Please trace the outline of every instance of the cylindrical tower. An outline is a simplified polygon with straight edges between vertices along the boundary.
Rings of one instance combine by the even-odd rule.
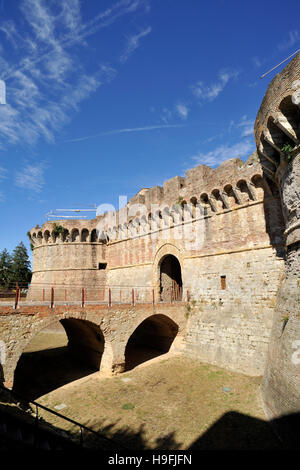
[[[99,239],[99,234],[96,228],[98,219],[91,220],[59,220],[55,222],[47,222],[42,227],[38,226],[30,230],[30,238],[33,245],[33,274],[31,283],[26,300],[33,301],[51,300],[51,289],[54,288],[54,299],[61,301],[78,301],[82,299],[82,289],[85,289],[84,293],[86,300],[103,300],[106,281],[106,245],[104,241]]]
[[[278,295],[266,369],[263,381],[262,393],[266,412],[271,419],[283,415],[299,413],[300,409],[300,145],[300,53],[271,81],[258,113],[255,125],[255,134],[258,153],[265,175],[276,183],[280,193],[282,210],[285,222],[286,264],[285,274]]]

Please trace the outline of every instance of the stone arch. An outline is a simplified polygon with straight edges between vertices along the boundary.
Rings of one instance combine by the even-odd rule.
[[[228,206],[231,207],[236,206],[234,205],[238,204],[238,200],[231,184],[228,184],[224,186],[224,192],[227,199]]]
[[[280,164],[280,151],[275,147],[271,145],[270,140],[270,138],[268,142],[268,137],[263,133],[262,132],[260,139],[260,143],[259,150],[266,160],[263,164],[272,171],[274,171],[275,166],[275,170]]]
[[[67,229],[65,229],[61,235],[61,238],[63,242],[68,242],[69,240],[69,230]]]
[[[161,209],[158,209],[155,214],[155,215],[154,219],[156,224],[156,228],[158,229],[162,227],[163,219],[163,217]]]
[[[89,238],[89,230],[85,228],[83,230],[82,228],[81,235],[81,242],[87,242]]]
[[[170,212],[174,224],[178,224],[182,222],[183,220],[183,209],[181,203],[179,204],[174,203],[171,207]]]
[[[183,265],[183,257],[180,247],[176,246],[175,241],[172,240],[171,242],[162,242],[156,253],[153,263],[152,280],[152,284],[155,289],[156,298],[159,298],[160,282],[160,265],[163,258],[167,255],[172,255],[177,258],[180,264],[181,268],[182,281],[184,286]]]
[[[37,239],[38,245],[41,245],[43,241],[43,236],[42,231],[39,231],[37,235]]]
[[[214,200],[214,203],[217,211],[221,211],[225,209],[226,209],[226,207],[220,193],[220,189],[216,188],[211,191],[211,198],[215,199]]]
[[[44,235],[44,239],[45,243],[48,243],[49,237],[50,239],[50,234],[49,230],[45,230]]]
[[[130,335],[125,348],[125,371],[130,370],[138,365],[163,354],[166,354],[172,348],[174,341],[178,334],[179,328],[178,324],[168,316],[163,314],[155,314],[147,317],[137,325]]]
[[[181,292],[182,294],[184,284],[183,269],[183,256],[180,249],[173,243],[167,243],[162,244],[158,250],[154,259],[153,266],[152,280],[152,284],[155,290],[156,299],[160,299],[161,289],[161,264],[164,258],[171,255],[177,259],[180,267],[181,279]],[[171,299],[171,292],[170,294],[170,301]]]
[[[201,193],[199,201],[200,206],[203,207],[204,215],[208,215],[207,214],[209,211],[210,210],[214,212],[216,211],[216,209],[214,205],[209,198],[207,193]]]
[[[192,218],[195,218],[196,216],[196,208],[198,203],[197,198],[198,197],[194,196],[190,198],[190,202],[192,213]]]
[[[287,95],[280,103],[278,107],[280,111],[284,116],[286,118],[287,122],[289,125],[290,131],[294,137],[295,141],[300,139],[300,131],[299,127],[300,115],[300,111],[299,107],[295,104],[293,103],[291,95]],[[288,126],[284,125],[284,128],[288,129]]]
[[[95,369],[94,371],[98,370],[111,373],[113,366],[113,362],[114,354],[110,337],[102,330],[100,326],[102,318],[98,318],[96,319],[88,315],[83,319],[80,313],[73,313],[71,312],[63,315],[56,315],[46,318],[41,322],[39,318],[34,319],[30,329],[26,327],[27,334],[22,337],[13,351],[5,367],[5,380],[7,384],[13,385],[15,373],[18,364],[22,355],[32,340],[44,330],[53,325],[60,323],[62,324],[68,337],[68,334],[65,326],[68,328],[70,338],[72,336],[72,332],[70,328],[70,322],[68,325],[67,321],[73,321],[73,326],[75,321],[87,322],[80,325],[89,325],[91,330],[93,324],[94,331],[98,327],[103,339],[103,346],[101,358],[99,362],[99,368],[96,368],[96,361],[97,349],[91,353],[95,356],[90,356],[90,359],[93,364]],[[92,350],[93,348],[90,341],[85,345],[90,344]],[[87,336],[82,335],[81,338],[85,338]],[[87,332],[86,327],[84,332]],[[73,346],[75,344],[73,340]]]
[[[165,301],[182,300],[182,279],[181,266],[178,259],[173,254],[168,254],[163,257],[160,263],[160,278],[159,297],[161,301]]]
[[[250,203],[249,202],[254,199],[250,191],[247,183],[246,180],[242,179],[237,182],[236,186],[239,191],[240,194],[239,195],[241,199],[242,204]]]
[[[260,174],[256,174],[251,177],[251,184],[253,185],[254,189],[257,199],[264,199],[264,197],[272,196],[272,193],[270,188],[264,178]]]
[[[97,229],[93,229],[91,232],[91,238],[90,238],[92,243],[95,242],[99,241],[98,240]]]
[[[128,226],[128,237],[131,238],[135,235],[135,229],[133,219],[129,221]]]
[[[56,243],[57,236],[56,235],[53,230],[51,233],[51,235],[52,243]]]
[[[78,242],[80,238],[79,230],[76,228],[74,228],[71,233],[71,241],[74,242]]]
[[[277,126],[273,116],[269,116],[267,123],[267,132],[265,132],[265,137],[268,141],[277,151],[281,152],[283,145],[287,144],[291,146],[292,148],[296,145],[295,144],[294,140],[289,137],[282,129],[281,127]]]

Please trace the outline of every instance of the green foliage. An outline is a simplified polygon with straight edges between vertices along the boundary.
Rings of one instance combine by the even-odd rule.
[[[185,306],[186,309],[185,314],[186,320],[189,316],[191,311],[191,306],[188,302]]]
[[[281,320],[283,323],[287,323],[289,319],[289,315],[287,313],[285,316],[284,314],[281,318]]]
[[[12,259],[10,255],[6,249],[4,249],[0,254],[0,286],[4,288],[8,288],[11,278],[12,274],[11,271],[12,263]]]
[[[194,308],[196,304],[196,300],[195,299],[191,299],[189,303],[186,303],[185,307],[186,309],[185,313],[185,317],[188,318],[191,313],[193,306]]]
[[[22,242],[16,247],[11,256],[5,248],[0,254],[0,287],[5,289],[11,288],[17,284],[23,287],[27,287],[28,283],[30,282],[32,273],[31,274],[30,263],[26,247]]]
[[[182,207],[183,197],[181,196],[179,196],[175,204],[177,206],[178,206]]]
[[[67,229],[62,226],[55,223],[53,223],[53,231],[52,231],[55,237],[57,237],[61,234],[64,235],[67,233]]]
[[[135,408],[135,405],[131,403],[125,403],[122,407],[123,410],[131,410]]]
[[[13,252],[11,260],[12,260],[11,265],[11,271],[10,282],[15,284],[18,283],[24,287],[27,287],[28,283],[30,282],[32,273],[31,273],[29,257],[25,246],[22,241],[16,247]]]
[[[289,162],[292,158],[291,152],[293,151],[293,147],[289,144],[284,144],[281,149],[284,155],[286,160]]]

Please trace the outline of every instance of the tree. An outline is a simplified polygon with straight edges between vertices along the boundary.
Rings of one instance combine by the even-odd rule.
[[[18,284],[23,287],[27,287],[31,279],[32,273],[31,273],[29,257],[25,246],[22,241],[16,247],[13,252],[12,257],[12,262],[11,266],[12,274],[11,282]]]
[[[0,254],[0,287],[8,288],[12,275],[11,268],[12,270],[12,259],[10,255],[6,249],[4,249]]]

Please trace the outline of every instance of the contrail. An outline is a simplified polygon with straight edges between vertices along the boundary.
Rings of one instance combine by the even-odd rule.
[[[297,50],[297,51],[292,54],[287,58],[271,69],[262,75],[261,74],[260,79],[264,78],[264,77],[272,71],[274,70],[282,64],[288,60],[293,56],[299,52],[300,52],[300,49]]]
[[[93,135],[67,140],[63,142],[75,142],[82,141],[98,137],[110,135],[126,133],[133,132],[139,132],[155,130],[160,129],[170,128],[174,128],[187,127],[183,124],[177,124],[171,125],[157,125],[140,127],[132,128],[128,128],[113,130],[105,132],[98,133]]]

